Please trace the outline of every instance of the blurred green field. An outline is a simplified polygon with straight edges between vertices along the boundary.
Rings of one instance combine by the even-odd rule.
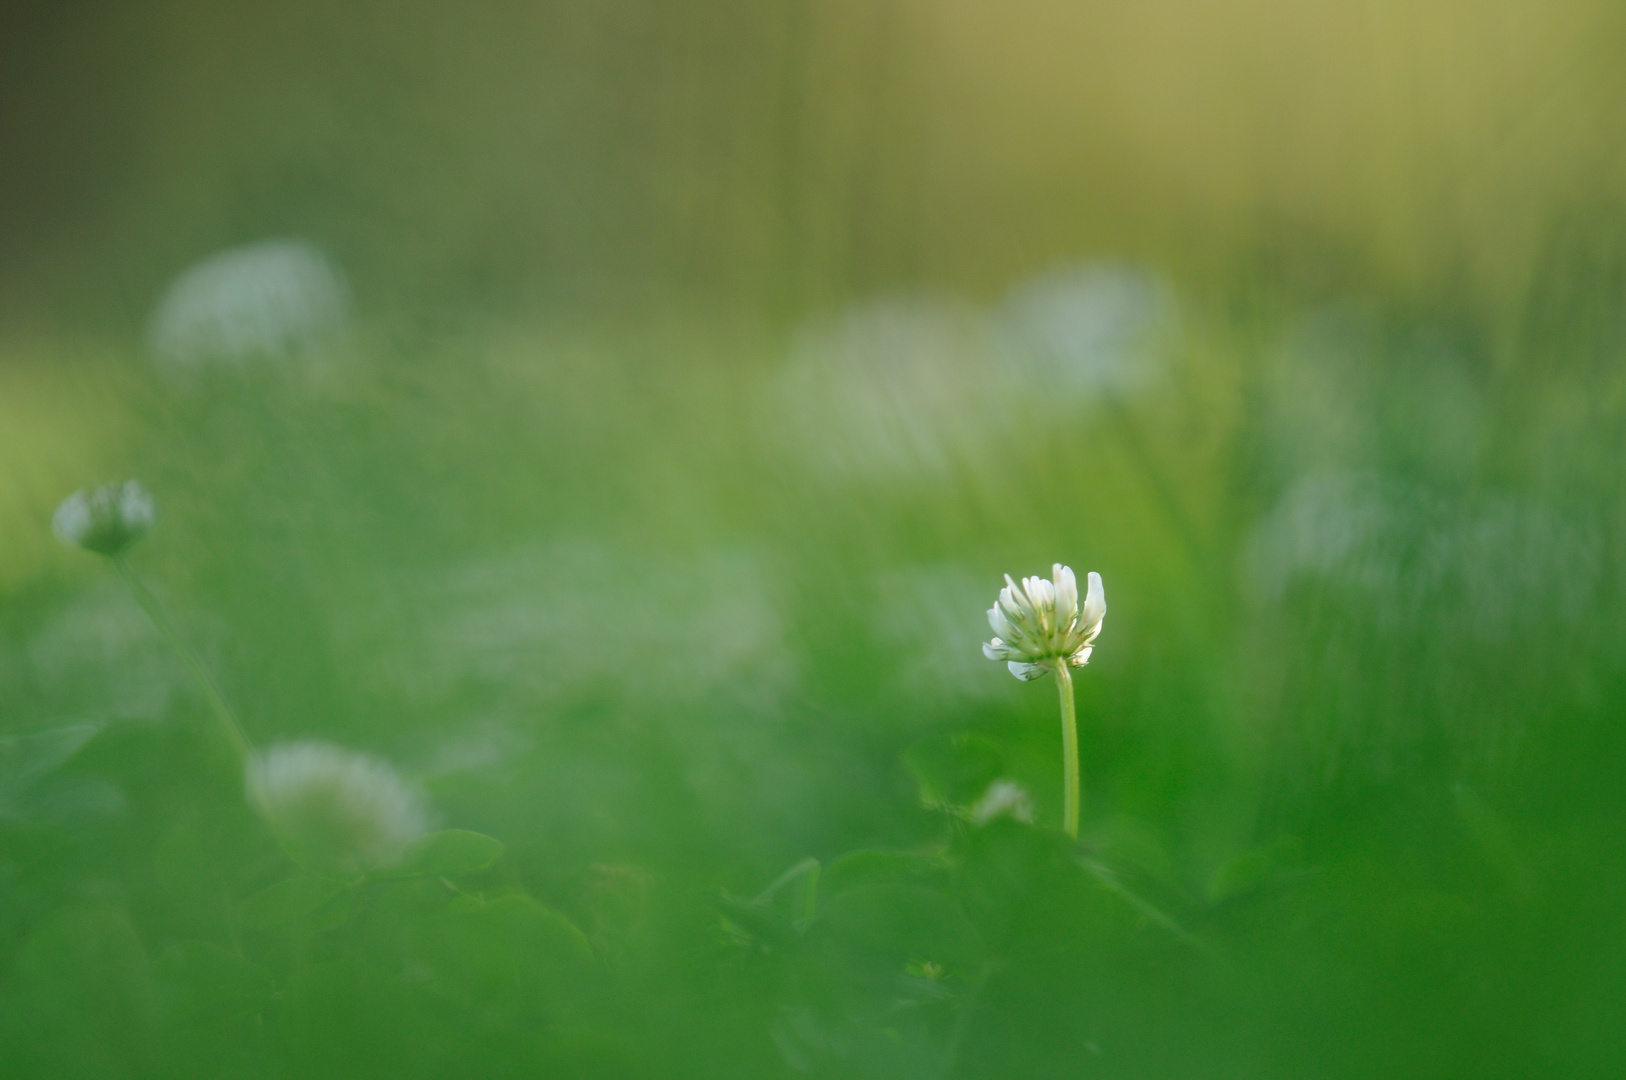
[[[1626,1068],[1626,823],[1622,496],[1626,439],[1626,200],[1619,13],[1606,3],[1226,4],[700,3],[141,5],[28,3],[0,20],[0,1077],[205,1077],[1614,1077]],[[198,689],[107,562],[52,537],[52,512],[71,491],[133,476],[156,496],[160,519],[128,556],[259,748],[315,739],[389,761],[427,809],[421,828],[474,831],[502,843],[357,871],[297,860],[262,819]],[[1064,838],[1055,691],[1018,682],[978,651],[1003,574],[1045,574],[1056,560],[1105,579],[1110,616],[1078,686],[1085,784],[1080,843]],[[990,790],[1023,795],[991,817]]]

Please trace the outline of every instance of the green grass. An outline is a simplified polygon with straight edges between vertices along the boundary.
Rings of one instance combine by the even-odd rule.
[[[1369,13],[1352,51],[1346,14],[1231,4],[1200,19],[1035,3],[1006,29],[974,7],[494,5],[458,18],[409,5],[388,28],[362,9],[248,8],[241,14],[94,10],[0,83],[0,150],[25,163],[0,220],[27,223],[0,262],[0,1073],[0,1077],[999,1078],[1604,1077],[1620,1074],[1626,1006],[1622,544],[1626,323],[1609,12],[1579,1],[1559,11]],[[367,872],[277,836],[245,798],[242,767],[193,682],[107,564],[51,538],[51,511],[74,489],[134,476],[157,497],[160,521],[127,555],[259,748],[313,738],[389,761],[425,798],[437,836],[400,864]],[[354,319],[309,346],[177,374],[152,358],[140,332],[173,275],[216,249],[287,234],[318,242],[351,276]],[[978,650],[1002,576],[1047,573],[1054,561],[1103,575],[1111,609],[1089,666],[1075,672],[1084,787],[1079,845],[1062,836],[1062,759],[1054,689],[1018,683]],[[1095,266],[1060,345],[1020,318],[1044,310],[1043,274],[1086,252],[1134,259]],[[1033,822],[970,812],[996,780],[1022,787]]]
[[[448,877],[364,883],[314,911],[267,918],[254,894],[299,872],[248,809],[201,700],[105,566],[86,553],[41,548],[5,611],[8,742],[4,874],[5,1038],[21,1075],[774,1075],[807,1068],[820,1075],[1591,1075],[1613,1059],[1603,1029],[1621,1000],[1611,886],[1623,871],[1610,716],[1620,697],[1611,517],[1600,500],[1520,477],[1503,451],[1567,396],[1555,380],[1488,376],[1466,347],[1415,321],[1379,332],[1357,317],[1324,352],[1326,315],[1244,342],[1196,310],[1155,346],[1163,375],[1134,397],[1043,408],[1010,397],[1014,427],[887,398],[946,458],[836,471],[798,442],[819,424],[862,448],[876,433],[840,415],[786,423],[772,354],[719,349],[701,326],[636,335],[522,333],[336,349],[322,378],[267,368],[179,390],[128,366],[107,426],[136,432],[124,462],[159,495],[164,516],[130,558],[225,688],[256,743],[312,736],[382,754],[425,788],[443,825],[494,835],[507,849],[495,866]],[[1103,572],[1112,608],[1094,660],[1078,677],[1086,794],[1080,851],[1059,837],[1061,769],[1052,690],[1018,684],[976,650],[1001,572],[1035,572],[1054,557]],[[964,806],[999,776],[1028,789],[1038,823],[974,826],[921,803],[915,789]],[[1611,430],[1584,430],[1573,482],[1602,484]],[[64,723],[75,742],[33,773],[21,765]],[[810,856],[824,873],[758,896],[784,869]],[[35,393],[86,410],[66,375]]]

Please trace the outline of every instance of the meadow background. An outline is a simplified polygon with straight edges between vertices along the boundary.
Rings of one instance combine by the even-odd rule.
[[[30,1077],[1611,1077],[1626,1069],[1624,490],[1626,425],[1626,13],[1591,0],[1415,3],[689,0],[469,4],[26,0],[0,16],[0,1075]],[[157,496],[162,518],[130,559],[216,676],[256,744],[313,737],[385,757],[427,794],[439,823],[502,840],[503,858],[463,877],[367,882],[327,905],[271,918],[254,899],[297,872],[243,802],[241,775],[209,746],[203,701],[104,563],[51,537],[51,511],[73,489],[135,476]],[[1082,847],[1063,843],[1054,691],[1016,682],[977,649],[1002,574],[1047,573],[1054,560],[1103,574],[1110,616],[1078,688],[1086,787]],[[1026,790],[1034,822],[966,812],[1001,778]]]

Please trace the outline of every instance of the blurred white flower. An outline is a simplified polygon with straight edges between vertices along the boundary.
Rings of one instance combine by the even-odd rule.
[[[387,762],[367,754],[316,741],[302,741],[274,746],[249,758],[246,768],[246,789],[249,802],[305,868],[352,875],[387,866],[399,859],[407,846],[429,828],[429,814],[420,793],[406,783]]]
[[[1088,573],[1088,592],[1081,608],[1074,573],[1070,568],[1055,563],[1052,581],[1037,576],[1025,578],[1019,587],[1007,574],[1005,587],[987,615],[996,637],[982,645],[986,658],[1005,661],[1012,675],[1025,681],[1040,677],[1059,659],[1074,667],[1087,664],[1107,610],[1101,578],[1095,571]]]
[[[115,556],[151,528],[156,519],[156,505],[150,494],[134,479],[120,484],[109,484],[90,490],[77,491],[62,502],[53,516],[52,529],[62,541],[105,556]]]
[[[176,279],[159,303],[149,329],[149,346],[156,361],[178,371],[214,362],[238,362],[260,356],[284,356],[312,344],[349,321],[350,295],[343,275],[319,248],[300,240],[270,240],[232,249],[193,265]]]
[[[1024,357],[1033,379],[1049,389],[1081,397],[1102,392],[1130,393],[1147,383],[1154,371],[1148,343],[1157,327],[1170,322],[1172,306],[1165,288],[1152,276],[1118,262],[1093,262],[1055,268],[1032,276],[1013,288],[995,315],[996,331],[1005,347]]]
[[[1008,779],[1001,779],[993,782],[986,791],[967,812],[966,817],[976,825],[983,826],[1001,817],[1007,817],[1025,824],[1032,824],[1035,819],[1035,811],[1030,795],[1020,784]]]

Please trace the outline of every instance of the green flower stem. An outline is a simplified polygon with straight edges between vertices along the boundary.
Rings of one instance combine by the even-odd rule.
[[[1064,769],[1064,829],[1070,838],[1076,839],[1078,835],[1081,793],[1076,712],[1073,685],[1067,660],[1059,657],[1055,663],[1062,722]]]
[[[139,604],[165,640],[178,656],[209,704],[229,742],[240,757],[246,760],[253,748],[223,696],[193,651],[179,636],[164,614],[156,599],[131,570],[122,555],[112,555],[111,561]]]

